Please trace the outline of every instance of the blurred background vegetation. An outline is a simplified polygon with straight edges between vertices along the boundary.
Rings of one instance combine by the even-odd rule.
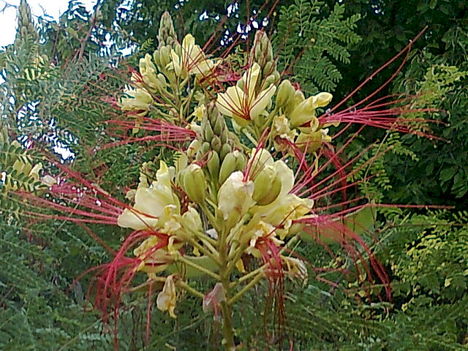
[[[120,113],[112,104],[129,80],[129,67],[135,67],[141,56],[155,49],[159,18],[166,9],[173,17],[179,38],[191,31],[201,44],[215,32],[214,47],[226,48],[238,37],[242,47],[248,47],[256,28],[265,28],[274,43],[280,69],[307,92],[331,91],[336,103],[399,51],[427,25],[427,30],[415,44],[400,74],[376,97],[402,93],[414,96],[413,106],[434,108],[437,112],[421,116],[443,122],[432,126],[430,133],[444,139],[438,140],[367,128],[350,147],[351,154],[376,141],[389,151],[365,172],[376,175],[359,189],[369,197],[384,203],[429,205],[440,204],[453,206],[453,210],[441,211],[390,208],[380,211],[371,233],[361,233],[369,241],[376,237],[372,247],[392,279],[393,301],[381,301],[376,294],[369,299],[362,299],[359,291],[350,294],[359,278],[345,277],[338,282],[345,289],[335,289],[311,276],[307,286],[288,286],[285,332],[296,350],[463,350],[467,343],[466,288],[468,235],[467,222],[468,130],[466,76],[468,71],[466,2],[461,0],[358,0],[350,1],[282,0],[278,1],[98,0],[91,13],[78,1],[70,1],[68,9],[57,21],[33,20],[26,2],[22,1],[18,9],[18,32],[14,43],[0,50],[0,170],[5,170],[24,153],[24,149],[11,147],[12,140],[40,151],[27,156],[53,170],[42,157],[46,153],[53,154],[116,196],[124,197],[126,187],[136,183],[139,163],[155,158],[159,152],[142,145],[133,145],[97,152],[97,147],[112,140],[106,133],[105,121]],[[116,227],[74,225],[58,221],[39,221],[21,212],[21,202],[14,202],[1,192],[0,204],[0,350],[109,350],[113,348],[112,326],[104,325],[87,299],[90,282],[90,273],[72,284],[85,271],[108,260],[108,253],[87,234],[95,232],[112,246],[117,248],[125,234]],[[146,297],[129,300],[122,312],[117,336],[122,350],[210,350],[210,341],[220,337],[216,324],[187,296],[179,307],[179,318],[174,321],[153,311],[151,339],[145,343]],[[265,338],[268,323],[263,320],[258,291],[245,299],[245,309],[237,317],[239,339],[248,350],[290,349],[289,342],[281,345]],[[396,63],[372,79],[349,103],[367,96],[386,81],[398,68]],[[309,247],[300,253],[316,266],[333,267],[342,264],[326,255],[317,247]],[[367,158],[377,151],[371,148]]]

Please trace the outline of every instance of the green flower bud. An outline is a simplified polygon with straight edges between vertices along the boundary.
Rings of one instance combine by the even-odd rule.
[[[228,177],[234,172],[237,170],[237,159],[236,155],[232,152],[226,155],[224,159],[220,168],[219,175],[219,184],[223,184]]]
[[[289,80],[283,80],[281,84],[279,85],[278,90],[276,101],[278,107],[281,107],[287,105],[289,101],[294,100],[295,90],[294,88]]]
[[[247,163],[247,159],[245,155],[242,153],[236,150],[233,153],[236,159],[236,168],[237,170],[241,170],[245,169]]]
[[[217,180],[219,176],[220,166],[220,160],[217,152],[211,151],[208,157],[207,165],[208,171],[212,179]]]
[[[183,173],[183,180],[184,190],[190,199],[191,200],[196,203],[200,203],[204,201],[206,194],[207,182],[203,171],[199,165],[195,164],[191,164],[191,165],[187,167]]]
[[[202,123],[202,132],[203,140],[207,141],[211,141],[214,135],[213,129],[212,128],[210,124],[207,120],[208,119],[204,119]]]
[[[231,146],[228,144],[224,143],[219,153],[220,157],[220,160],[224,160],[225,156],[232,150]]]
[[[211,148],[217,152],[219,152],[220,151],[222,147],[222,143],[219,137],[215,135],[211,140]]]
[[[282,183],[276,172],[275,168],[271,166],[267,166],[256,176],[254,182],[254,186],[253,199],[260,205],[267,205],[273,202],[277,198],[280,193],[282,187]]]
[[[166,10],[161,17],[159,30],[158,37],[158,48],[168,45],[173,46],[177,43],[177,36],[176,36],[172,19],[169,13]]]
[[[205,143],[204,141],[200,149],[200,151],[201,155],[205,155],[207,153],[211,150],[211,146],[210,143],[205,141]]]
[[[328,105],[332,99],[333,98],[332,94],[326,92],[322,92],[314,96],[315,103],[316,107],[324,107]]]
[[[266,63],[262,69],[262,73],[264,77],[268,76],[273,72],[276,67],[275,68],[275,63],[272,61],[268,61],[270,62],[266,62]]]
[[[213,130],[215,134],[220,136],[224,134],[226,129],[225,120],[224,122],[224,117],[223,117],[218,114],[213,127]]]

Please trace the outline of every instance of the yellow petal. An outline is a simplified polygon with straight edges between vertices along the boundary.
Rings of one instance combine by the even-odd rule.
[[[232,117],[235,115],[242,117],[243,113],[242,112],[244,108],[245,99],[245,95],[243,91],[239,87],[235,86],[227,89],[225,93],[219,94],[217,100],[216,104],[219,112],[227,116]]]
[[[251,106],[250,115],[250,117],[252,120],[256,118],[262,113],[264,112],[267,107],[271,102],[272,97],[276,91],[276,86],[272,85],[270,87],[263,91],[259,93],[259,94]]]
[[[232,173],[219,189],[218,196],[218,208],[223,215],[224,220],[228,221],[232,224],[242,217],[254,203],[252,197],[254,189],[254,185],[252,181],[244,181],[244,176],[242,172],[239,171]]]

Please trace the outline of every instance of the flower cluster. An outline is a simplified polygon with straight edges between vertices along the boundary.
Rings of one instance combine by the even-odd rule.
[[[293,244],[299,240],[336,241],[364,266],[366,276],[376,275],[381,282],[387,282],[385,273],[363,242],[348,226],[345,217],[365,207],[359,199],[343,200],[344,207],[341,211],[323,212],[335,205],[317,205],[323,199],[343,192],[355,183],[347,184],[348,176],[343,170],[352,162],[344,163],[339,159],[343,149],[334,151],[330,129],[343,121],[374,125],[385,128],[396,123],[396,119],[382,120],[379,116],[389,116],[395,111],[372,112],[371,107],[338,113],[323,110],[331,103],[332,95],[326,91],[309,97],[288,79],[282,79],[277,69],[270,41],[264,32],[258,32],[251,50],[242,65],[233,70],[226,59],[210,57],[189,33],[179,44],[170,17],[166,12],[161,21],[158,49],[140,60],[139,70],[132,73],[132,84],[124,93],[119,103],[125,120],[108,121],[119,127],[132,130],[134,136],[130,141],[157,141],[157,148],[163,142],[173,150],[172,160],[155,165],[151,160],[142,164],[138,188],[129,190],[125,196],[132,204],[124,204],[113,198],[97,186],[73,175],[86,186],[86,190],[72,190],[64,185],[54,185],[50,191],[67,193],[61,198],[87,209],[73,212],[83,217],[74,221],[113,224],[132,230],[111,263],[104,265],[98,284],[97,305],[106,311],[109,300],[117,306],[120,302],[120,294],[135,290],[131,283],[136,275],[144,276],[147,282],[136,288],[151,291],[158,285],[157,308],[175,318],[177,314],[177,301],[183,291],[199,298],[205,312],[211,312],[224,323],[224,345],[228,351],[235,349],[232,316],[235,303],[262,280],[280,287],[285,276],[301,284],[307,280],[307,264],[294,253]],[[196,282],[202,276],[212,281],[212,289],[199,292]],[[336,168],[323,177],[316,176],[330,164]],[[67,207],[41,199],[60,211]],[[363,250],[370,258],[370,266],[362,262]],[[36,177],[38,168],[21,170]]]

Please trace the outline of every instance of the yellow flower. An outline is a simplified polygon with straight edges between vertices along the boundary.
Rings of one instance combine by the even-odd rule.
[[[155,251],[151,252],[153,248],[157,245],[160,239],[155,236],[151,236],[145,240],[136,248],[135,248],[133,252],[135,256],[142,260],[141,264],[137,267],[137,271],[141,271],[151,275],[164,271],[170,264],[174,262],[174,249],[171,253],[167,248],[162,248]]]
[[[272,136],[274,137],[278,136],[283,139],[289,140],[289,141],[293,142],[296,135],[297,135],[297,131],[295,130],[291,130],[288,119],[287,119],[285,115],[278,115],[274,117],[273,121]]]
[[[122,110],[127,111],[139,111],[137,115],[145,115],[149,110],[153,102],[153,97],[144,89],[138,88],[136,89],[128,89],[124,92],[129,97],[122,98],[120,103]]]
[[[259,203],[249,211],[255,216],[252,220],[262,221],[276,227],[280,226],[286,229],[290,228],[292,221],[300,218],[309,213],[314,201],[307,199],[302,199],[295,195],[290,193],[294,185],[294,173],[282,160],[274,161],[270,153],[264,149],[252,150],[252,156],[249,162],[253,165],[251,175],[254,178],[266,169],[273,168],[281,184],[281,189],[275,200],[263,206]],[[282,237],[288,233],[282,231]],[[269,184],[272,186],[273,182]]]
[[[201,121],[206,112],[206,106],[203,104],[195,108],[193,113],[191,114],[196,117],[198,121]]]
[[[313,205],[313,201],[309,199],[303,199],[293,194],[284,194],[279,196],[273,203],[265,206],[257,206],[250,211],[260,219],[276,227],[280,226],[287,230],[285,231],[281,231],[281,237],[284,237],[290,234],[288,230],[291,226],[293,221],[303,217],[310,212]]]
[[[323,142],[329,142],[332,140],[328,133],[328,129],[319,129],[319,130],[311,132],[304,131],[300,133],[296,140],[296,144],[302,149],[309,153],[315,152],[318,148],[319,149]]]
[[[189,74],[206,75],[216,66],[212,60],[208,60],[199,46],[195,44],[195,38],[191,34],[187,34],[182,42],[181,51],[181,55],[178,55],[174,49],[171,50],[171,56],[172,60],[169,67],[173,69],[176,75],[181,77],[185,77]]]
[[[252,181],[245,181],[243,173],[240,171],[236,171],[230,175],[220,188],[218,194],[218,208],[222,214],[227,226],[232,227],[249,209],[255,202],[252,198],[254,189],[254,185]]]
[[[254,120],[260,116],[271,102],[271,99],[277,89],[273,84],[264,90],[257,92],[256,89],[257,81],[261,71],[260,66],[255,62],[250,69],[245,72],[241,80],[237,82],[236,86],[229,87],[226,92],[218,95],[216,104],[219,111],[226,116],[233,117],[241,126],[246,124],[245,120]]]
[[[165,163],[161,160],[160,168],[157,173],[157,181],[154,181],[148,188],[144,183],[136,189],[135,198],[135,206],[131,209],[125,209],[123,213],[118,217],[118,225],[125,228],[131,228],[137,230],[141,230],[151,228],[155,228],[158,224],[159,217],[163,214],[167,206],[173,206],[177,211],[181,211],[179,201],[172,189],[169,169]]]
[[[166,279],[164,286],[162,290],[157,297],[157,305],[158,309],[164,312],[167,311],[172,318],[176,318],[175,311],[174,313],[177,298],[176,294],[176,290],[174,280],[174,276],[170,274]]]
[[[323,92],[316,95],[308,98],[298,104],[292,111],[289,115],[290,122],[292,127],[298,127],[306,123],[311,122],[311,126],[314,130],[318,125],[318,121],[315,115],[315,110],[319,107],[323,107],[327,105],[332,99],[332,94]]]
[[[139,64],[139,70],[144,83],[151,89],[156,91],[162,88],[165,84],[165,78],[161,74],[157,75],[157,69],[154,63],[153,63],[151,55],[147,54],[146,53],[145,57],[140,59]],[[132,79],[137,82],[136,83],[139,87],[138,80],[142,78],[136,78]]]

